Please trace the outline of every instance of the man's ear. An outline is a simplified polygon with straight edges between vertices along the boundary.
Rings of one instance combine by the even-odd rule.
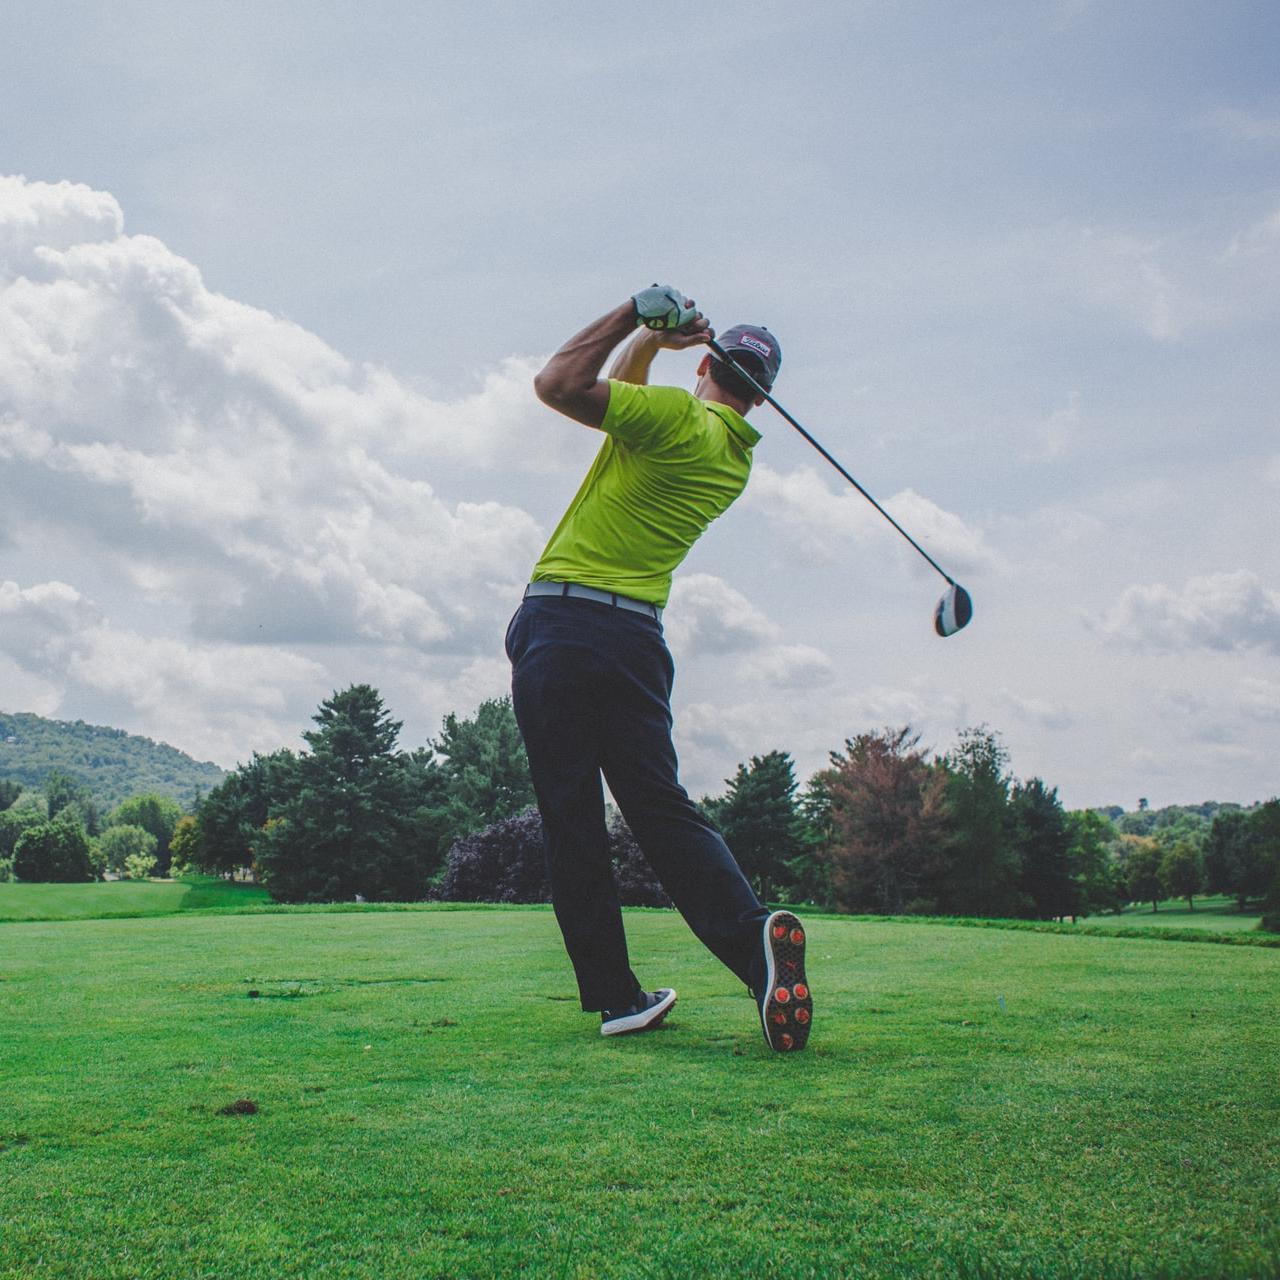
[[[696,370],[696,376],[701,377],[705,375],[709,370],[712,358],[709,354],[704,356]]]

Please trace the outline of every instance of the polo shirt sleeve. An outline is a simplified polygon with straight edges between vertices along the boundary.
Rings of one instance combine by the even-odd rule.
[[[678,442],[687,421],[689,393],[679,388],[641,385],[615,380],[609,380],[610,393],[608,405],[601,429],[620,443],[641,452],[660,452]]]

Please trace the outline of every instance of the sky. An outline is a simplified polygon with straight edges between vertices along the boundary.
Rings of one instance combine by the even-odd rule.
[[[0,81],[0,709],[112,724],[228,766],[298,739],[322,698],[356,681],[378,686],[412,748],[510,686],[501,639],[532,565],[598,447],[598,437],[537,404],[530,381],[543,359],[576,330],[655,280],[682,288],[716,324],[766,323],[784,348],[777,396],[974,596],[974,622],[944,642],[930,620],[944,583],[765,405],[751,485],[680,568],[664,624],[676,661],[676,741],[688,790],[716,794],[740,761],[780,748],[806,778],[853,734],[910,723],[939,752],[967,725],[999,731],[1017,777],[1043,777],[1069,807],[1263,800],[1280,791],[1280,80],[1280,6],[1261,3],[802,3],[734,14],[727,8],[406,3],[0,4],[7,73]],[[691,387],[696,354],[664,354],[653,379]]]

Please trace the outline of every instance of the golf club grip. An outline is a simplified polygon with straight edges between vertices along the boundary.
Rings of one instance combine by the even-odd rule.
[[[870,503],[950,585],[955,586],[954,579],[943,570],[938,564],[849,472],[744,368],[737,362],[713,339],[708,339],[708,345],[722,360],[770,403],[772,407]]]

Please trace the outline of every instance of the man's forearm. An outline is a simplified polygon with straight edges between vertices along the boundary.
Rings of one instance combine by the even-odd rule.
[[[629,300],[578,332],[559,349],[535,378],[535,391],[543,402],[578,421],[597,427],[603,419],[608,399],[607,383],[601,383],[600,373],[611,351],[635,329],[635,305]]]
[[[608,379],[622,381],[637,385],[647,385],[651,365],[661,347],[659,334],[653,330],[641,329],[620,350],[608,373]]]

